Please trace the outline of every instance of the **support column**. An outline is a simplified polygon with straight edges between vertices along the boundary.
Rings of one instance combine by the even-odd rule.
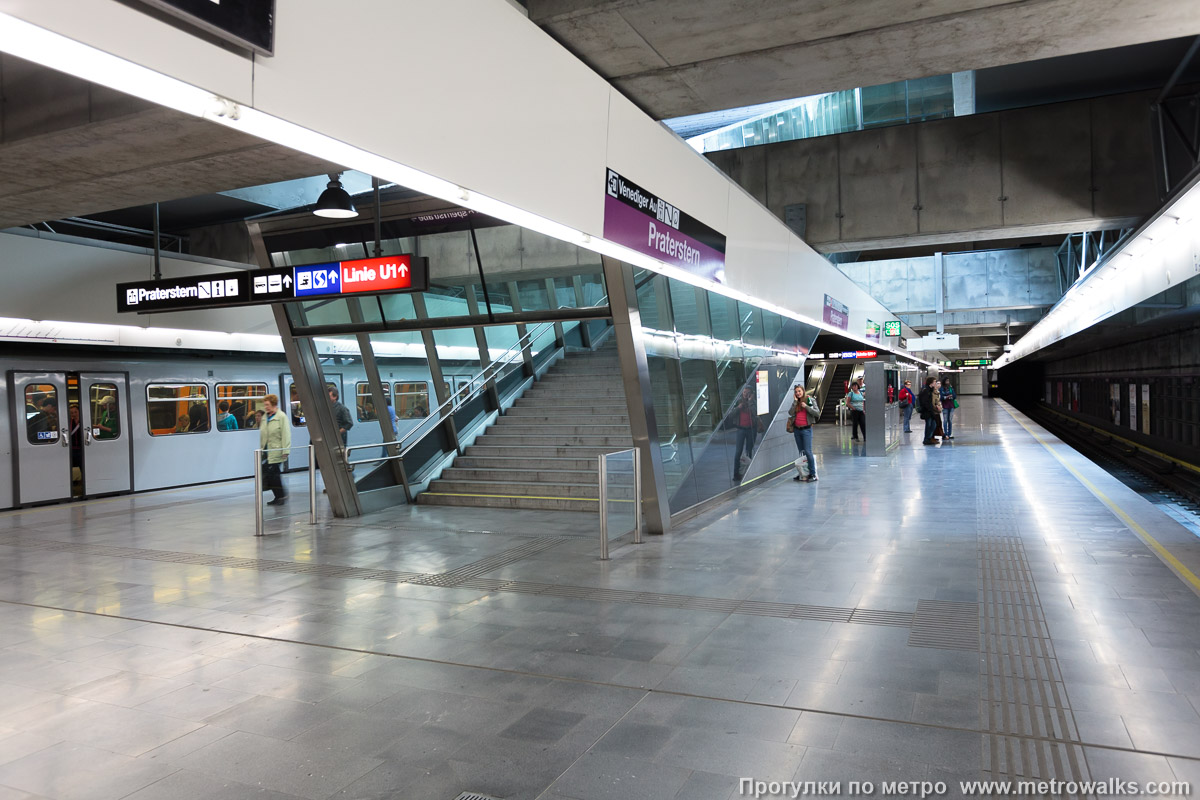
[[[606,256],[602,259],[614,328],[614,332],[634,443],[641,453],[643,513],[648,533],[663,534],[670,529],[670,514],[669,501],[651,389],[647,358],[641,334],[640,314],[631,270],[618,260]]]
[[[576,308],[585,308],[585,296],[582,281],[582,276],[575,274],[572,278],[572,284],[576,300]],[[582,346],[587,349],[591,349],[592,345],[592,340],[589,321],[581,321],[579,329],[581,337]]]
[[[335,516],[342,518],[362,515],[362,511],[353,478],[346,468],[341,453],[341,442],[328,398],[316,348],[309,337],[293,338],[284,303],[271,305],[291,374],[306,414],[306,423],[315,456],[322,473],[331,508]],[[254,254],[260,268],[272,267],[258,223],[247,223]],[[289,399],[281,398],[280,409],[284,408]]]
[[[532,341],[527,341],[521,350],[525,373],[528,377],[532,377],[536,380],[536,372],[533,364],[532,351]],[[520,299],[518,286],[516,281],[510,281],[505,284],[509,292],[511,310],[518,313],[523,311]],[[519,340],[524,338],[528,332],[527,326],[522,323],[517,323],[516,328]]]
[[[383,442],[395,442],[396,434],[391,415],[387,410],[389,393],[385,393],[374,355],[369,333],[357,333],[356,339],[381,430]],[[395,459],[387,463],[397,485],[403,486],[407,502],[412,502],[412,498],[400,459]],[[347,298],[351,321],[357,323],[364,322],[360,298]],[[396,455],[400,451],[396,445],[389,445],[386,449],[389,455]]]
[[[481,372],[491,366],[490,350],[487,340],[485,327],[481,325],[474,325],[473,331],[479,354]],[[500,410],[500,399],[493,375],[485,382],[485,391],[488,405],[495,410]],[[465,297],[469,314],[478,319],[479,315],[478,302],[472,285],[468,285]]]
[[[934,258],[935,315],[936,331],[939,335],[944,333],[945,289],[944,274],[944,256],[943,252],[936,252]]]
[[[449,446],[461,454],[456,426],[453,417],[453,405],[444,405],[453,393],[453,387],[446,387],[436,350],[434,331],[424,328],[421,333],[436,398],[440,409],[441,425],[445,426]],[[423,292],[412,294],[417,319],[422,320],[429,319]]]

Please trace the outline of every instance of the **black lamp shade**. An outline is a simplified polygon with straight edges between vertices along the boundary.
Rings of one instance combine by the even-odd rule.
[[[321,194],[313,210],[314,215],[327,218],[351,218],[359,216],[350,196],[342,186],[339,180],[335,179],[329,181],[328,187]]]

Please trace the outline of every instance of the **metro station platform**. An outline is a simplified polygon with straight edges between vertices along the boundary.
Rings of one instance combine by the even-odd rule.
[[[464,791],[499,798],[726,798],[744,796],[742,781],[839,781],[842,796],[858,782],[942,781],[949,796],[961,796],[960,780],[1200,781],[1200,543],[1174,520],[996,400],[964,399],[952,443],[923,447],[917,433],[890,458],[861,457],[843,428],[819,428],[819,484],[773,479],[658,538],[614,545],[611,562],[600,562],[591,516],[416,506],[309,526],[298,494],[265,538],[254,539],[250,492],[245,482],[15,511],[0,516],[0,799],[454,798]]]

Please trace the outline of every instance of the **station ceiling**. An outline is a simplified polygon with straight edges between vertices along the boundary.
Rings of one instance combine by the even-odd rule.
[[[656,119],[664,119],[903,80],[1006,65],[1200,34],[1200,20],[1194,0],[932,0],[920,3],[874,0],[847,3],[836,0],[522,0],[532,20]]]

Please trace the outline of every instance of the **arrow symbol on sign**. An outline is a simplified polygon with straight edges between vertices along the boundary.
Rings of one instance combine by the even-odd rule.
[[[330,283],[336,284],[339,279],[337,270],[330,270],[328,274]]]
[[[399,274],[401,278],[407,277],[409,270],[409,266],[405,264],[399,264]]]
[[[284,286],[289,287],[292,285],[292,280],[290,275],[284,275],[283,282]]]

